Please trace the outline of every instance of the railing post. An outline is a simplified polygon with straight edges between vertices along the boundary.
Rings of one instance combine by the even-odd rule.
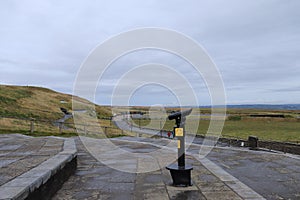
[[[31,134],[34,133],[34,121],[35,120],[31,119],[30,124],[30,132]]]
[[[139,129],[141,129],[141,119],[139,117]]]
[[[160,135],[162,139],[162,117],[160,120]]]
[[[85,125],[84,123],[84,131],[85,137],[87,134],[86,123]]]
[[[105,131],[104,129],[105,135],[107,135],[107,128],[109,127],[104,127]]]
[[[59,122],[59,134],[62,134],[62,128],[63,122]]]

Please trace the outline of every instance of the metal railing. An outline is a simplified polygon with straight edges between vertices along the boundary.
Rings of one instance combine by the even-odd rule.
[[[79,134],[84,135],[99,135],[104,134],[109,137],[114,137],[127,134],[124,131],[114,126],[111,119],[107,118],[99,119],[103,121],[107,121],[106,125],[104,126],[100,123],[96,125],[82,124],[74,124],[71,119],[70,122],[64,122],[57,120],[38,119],[28,118],[20,118],[14,117],[0,116],[0,133],[20,133],[32,135],[63,135],[68,135],[66,134],[75,135]]]

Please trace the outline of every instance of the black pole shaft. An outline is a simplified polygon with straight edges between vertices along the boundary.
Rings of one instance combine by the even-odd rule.
[[[184,127],[185,129],[184,124],[185,118],[183,119],[181,119],[181,117],[176,120],[176,128],[182,128],[183,130],[183,135],[181,136],[177,136],[178,140],[178,165],[179,167],[183,167],[184,169],[185,165],[185,132]],[[175,130],[174,131],[176,134]]]
[[[178,166],[181,167],[185,167],[185,142],[184,135],[183,137],[179,137],[180,144],[180,148],[178,150]]]

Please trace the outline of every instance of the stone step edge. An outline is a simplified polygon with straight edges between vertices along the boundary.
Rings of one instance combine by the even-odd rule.
[[[45,161],[36,167],[30,170],[10,181],[1,186],[0,187],[0,200],[17,200],[30,199],[30,196],[38,196],[42,192],[37,190],[41,189],[40,188],[44,187],[43,194],[45,194],[45,190],[47,192],[47,182],[51,181],[52,183],[56,179],[61,177],[54,177],[59,174],[62,175],[61,171],[70,168],[70,163],[75,164],[74,172],[76,168],[77,151],[74,139],[72,138],[64,139],[64,143],[63,150],[54,156]],[[53,194],[49,194],[49,196]]]

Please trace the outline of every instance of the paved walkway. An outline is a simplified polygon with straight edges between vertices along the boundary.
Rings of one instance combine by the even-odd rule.
[[[240,149],[228,148],[216,148],[206,157],[209,159],[227,172],[241,181],[263,196],[268,199],[300,199],[300,156],[285,154],[281,152],[273,153],[265,151],[252,151]]]
[[[189,187],[176,187],[172,186],[172,180],[168,170],[161,164],[168,160],[168,158],[176,157],[176,152],[172,151],[166,152],[164,156],[150,162],[152,158],[145,156],[143,160],[139,156],[135,161],[133,157],[124,157],[124,155],[116,154],[115,150],[108,151],[103,151],[103,146],[105,146],[105,140],[87,139],[90,143],[84,142],[87,146],[94,156],[108,164],[106,165],[100,162],[92,156],[86,149],[81,140],[76,140],[78,151],[78,168],[74,176],[71,176],[69,180],[65,183],[60,191],[55,195],[54,200],[63,199],[160,199],[179,199],[228,199],[232,200],[237,199],[263,199],[260,195],[256,193],[243,184],[239,186],[239,181],[233,178],[215,165],[206,160],[200,162],[191,155],[187,155],[186,159],[188,163],[193,165],[194,169],[192,173],[193,186]],[[119,138],[110,140],[116,145],[127,152],[138,153],[154,152],[169,142],[169,140],[137,138]],[[159,169],[145,173],[130,173],[124,171],[132,169],[135,171],[143,170],[147,170],[147,166],[155,167],[157,165]],[[236,191],[248,192],[243,198]],[[106,152],[111,155],[110,160],[106,159]],[[208,170],[204,165],[209,166],[212,171]],[[231,187],[226,184],[231,183]],[[119,166],[122,171],[118,170]]]
[[[206,158],[200,159],[198,155],[201,144],[192,144],[187,152],[186,161],[194,167],[192,174],[193,186],[180,188],[172,186],[172,181],[169,171],[165,169],[166,165],[177,157],[177,145],[176,140],[129,137],[114,138],[109,140],[88,138],[75,138],[78,154],[78,167],[76,171],[55,195],[52,199],[167,199],[279,199],[300,199],[300,156],[264,151],[251,151],[245,148],[215,147]],[[53,137],[35,138],[15,134],[0,135],[0,199],[4,198],[4,195],[10,196],[17,191],[30,191],[45,182],[55,170],[62,167],[56,163],[62,163],[77,153],[73,139],[65,140]],[[39,177],[38,171],[44,177]]]
[[[207,157],[210,160],[218,166],[224,171],[239,179],[243,183],[252,188],[257,192],[266,198],[271,199],[300,199],[300,156],[294,155],[284,154],[281,152],[255,151],[250,151],[246,148],[235,148],[231,147],[227,148],[222,148],[227,144],[217,143],[217,147],[215,147]],[[120,117],[114,119],[117,126],[123,129],[129,129],[127,123]],[[200,146],[192,145],[189,151],[195,155],[198,154]],[[139,132],[143,132],[149,134],[157,134],[157,131],[144,129],[139,129]],[[193,143],[202,144],[204,140],[201,138],[193,138]]]
[[[0,134],[0,200],[22,200],[27,198],[32,199],[48,199],[60,188],[62,184],[74,171],[76,167],[76,147],[73,138],[68,139],[49,137],[41,137],[37,138],[16,134]]]
[[[0,186],[35,167],[61,151],[65,140],[55,138],[43,137],[35,138],[17,134],[8,134],[6,135],[0,135]]]

